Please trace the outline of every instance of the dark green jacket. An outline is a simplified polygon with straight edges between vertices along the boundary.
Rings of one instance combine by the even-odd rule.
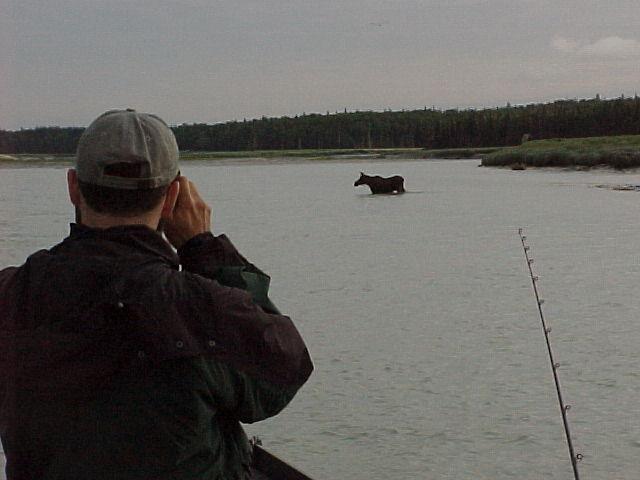
[[[74,225],[70,236],[54,248],[33,254],[23,266],[0,271],[0,436],[7,459],[7,480],[40,479],[242,479],[249,474],[250,448],[240,423],[251,423],[275,415],[286,406],[311,373],[312,365],[305,345],[290,319],[280,314],[267,297],[269,278],[240,255],[225,236],[199,235],[182,247],[177,255],[157,233],[145,227],[135,226],[96,230]]]

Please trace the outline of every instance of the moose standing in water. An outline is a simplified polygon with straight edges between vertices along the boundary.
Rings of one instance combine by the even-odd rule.
[[[369,176],[360,171],[360,177],[354,184],[354,186],[367,185],[370,187],[372,194],[389,193],[403,193],[405,190],[403,185],[404,181],[403,177],[399,176],[394,176],[386,178],[379,176]]]

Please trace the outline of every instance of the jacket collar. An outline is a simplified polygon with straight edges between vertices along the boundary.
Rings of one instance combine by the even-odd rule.
[[[174,250],[161,234],[145,225],[123,225],[102,229],[89,227],[85,225],[74,223],[70,223],[70,233],[64,243],[71,241],[86,240],[94,240],[112,242],[131,248],[139,252],[161,257],[178,269],[179,262],[179,258]]]

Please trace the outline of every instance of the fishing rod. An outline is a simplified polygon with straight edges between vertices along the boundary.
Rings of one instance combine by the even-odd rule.
[[[525,242],[527,237],[523,233],[523,229],[519,227],[518,232],[520,237],[531,279],[545,338],[559,404],[572,466],[575,480],[579,480],[579,475],[577,463],[583,458],[583,454],[575,453],[570,432],[567,413],[572,406],[564,403],[557,371],[561,365],[554,360],[553,352],[549,338],[551,330],[547,325],[544,316],[542,308],[544,300],[540,298],[537,286],[539,277],[534,275],[532,267],[534,260],[529,255],[530,248]]]

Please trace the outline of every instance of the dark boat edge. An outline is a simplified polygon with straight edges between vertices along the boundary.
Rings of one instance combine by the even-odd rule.
[[[256,480],[313,480],[306,475],[263,448],[259,439],[253,439],[251,443],[253,451],[253,467]]]

